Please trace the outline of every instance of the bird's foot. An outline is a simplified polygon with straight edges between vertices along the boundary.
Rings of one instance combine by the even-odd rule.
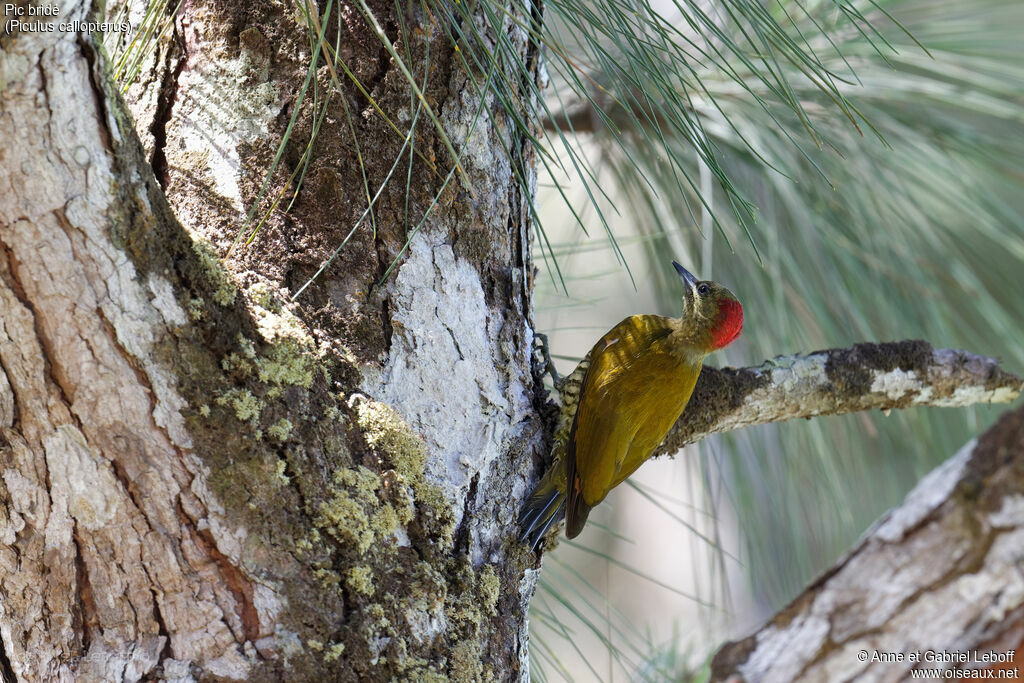
[[[548,338],[546,334],[535,332],[534,336],[537,345],[537,349],[541,354],[546,374],[550,376],[556,387],[561,383],[562,379],[556,370],[551,356]]]

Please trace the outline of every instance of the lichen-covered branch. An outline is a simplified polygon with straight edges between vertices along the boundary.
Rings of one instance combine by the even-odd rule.
[[[792,419],[876,409],[885,411],[913,406],[965,406],[977,403],[1007,402],[1016,398],[1024,387],[1024,380],[1000,368],[996,360],[957,350],[935,349],[925,341],[910,340],[901,342],[857,344],[849,348],[824,350],[804,355],[778,357],[754,368],[704,368],[687,408],[655,454],[672,453],[711,434],[747,426]]]
[[[924,478],[899,506],[883,516],[852,551],[754,634],[724,646],[712,660],[712,680],[783,681],[859,680],[908,681],[913,669],[927,678],[1019,678],[1024,638],[1024,495],[1024,407],[1003,416],[990,430]],[[937,669],[956,669],[945,674],[926,674]]]

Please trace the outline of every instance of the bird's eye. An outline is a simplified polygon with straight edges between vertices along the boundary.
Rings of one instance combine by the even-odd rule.
[[[710,294],[711,288],[707,283],[702,283],[698,285],[696,290],[699,295],[704,296]]]

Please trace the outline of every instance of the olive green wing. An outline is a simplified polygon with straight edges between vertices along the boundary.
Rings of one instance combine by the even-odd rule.
[[[666,355],[658,350],[671,330],[667,319],[659,316],[633,316],[622,321],[600,339],[590,352],[591,363],[583,382],[578,405],[567,444],[566,471],[567,482],[566,501],[566,533],[569,538],[575,537],[582,529],[591,508],[603,500],[612,486],[649,407],[645,397],[651,395],[664,371]]]

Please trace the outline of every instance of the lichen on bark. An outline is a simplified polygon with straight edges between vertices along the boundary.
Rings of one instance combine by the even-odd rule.
[[[188,670],[257,678],[286,670],[298,677],[333,671],[368,676],[462,677],[521,671],[525,644],[517,639],[526,611],[518,563],[505,563],[504,531],[526,482],[530,450],[542,431],[531,416],[532,392],[529,272],[528,190],[518,188],[500,148],[522,146],[485,117],[466,142],[466,169],[487,194],[486,206],[448,190],[445,205],[413,236],[401,216],[405,193],[387,191],[376,209],[375,226],[361,231],[298,305],[287,300],[341,241],[365,200],[349,188],[380,182],[401,143],[350,83],[332,95],[330,121],[341,122],[349,109],[358,119],[363,164],[357,164],[351,131],[343,125],[323,128],[292,212],[270,214],[254,246],[223,260],[245,214],[254,203],[304,74],[309,49],[292,16],[278,7],[235,8],[198,4],[183,8],[133,93],[147,148],[143,154],[126,126],[117,130],[114,158],[131,158],[145,191],[125,191],[111,211],[130,213],[132,225],[111,229],[111,239],[148,279],[174,330],[157,338],[153,365],[171,369],[193,481],[179,508],[198,559],[205,552],[225,588],[217,598],[240,654],[228,663],[187,649],[173,610],[161,610],[167,650],[154,655],[165,672]],[[432,50],[426,89],[452,136],[470,130],[469,120],[481,110],[471,76],[460,71],[443,28],[411,7],[409,47],[417,69]],[[406,84],[361,22],[348,15],[341,26],[349,63],[385,111],[409,111]],[[456,363],[459,385],[433,395],[434,406],[415,400],[416,382],[401,386],[395,369],[423,364],[433,356],[439,368]],[[310,133],[309,99],[265,197],[280,191]],[[407,189],[410,207],[426,207],[440,187],[436,174],[416,165]],[[420,274],[445,281],[434,318],[418,296]],[[376,284],[410,236],[420,240],[390,282]],[[390,4],[369,3],[400,42]],[[436,134],[422,125],[417,147],[431,149]],[[112,112],[125,124],[115,93],[108,91]],[[325,69],[315,74],[324,93],[332,87]],[[447,419],[466,437],[446,440]],[[444,335],[442,347],[426,347],[436,331]],[[153,162],[157,183],[145,172],[144,158]],[[127,472],[120,484],[131,489],[135,472]]]

